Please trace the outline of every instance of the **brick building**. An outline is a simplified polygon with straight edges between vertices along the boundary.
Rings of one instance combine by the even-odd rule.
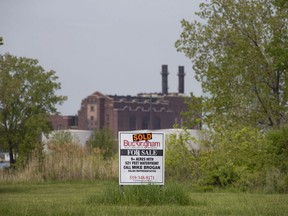
[[[52,126],[54,130],[60,130],[73,129],[77,129],[78,127],[78,122],[77,124],[78,117],[76,116],[72,116],[54,115],[50,115],[49,118],[51,122]]]
[[[161,73],[162,77],[162,93],[141,93],[136,96],[105,95],[97,91],[82,100],[80,110],[78,111],[78,115],[74,122],[79,130],[92,130],[96,128],[110,128],[113,132],[116,138],[119,131],[134,130],[149,129],[153,130],[158,129],[162,129],[173,128],[174,124],[182,125],[181,111],[182,112],[186,110],[186,106],[184,102],[184,77],[185,75],[183,66],[179,66],[178,77],[179,84],[178,85],[178,93],[168,93],[168,69],[167,65],[162,65],[162,69]],[[53,121],[57,120],[58,124],[61,122],[59,118],[54,117]],[[53,126],[55,129],[56,124],[54,122]],[[66,120],[67,124],[70,121]],[[72,126],[67,125],[68,128]]]

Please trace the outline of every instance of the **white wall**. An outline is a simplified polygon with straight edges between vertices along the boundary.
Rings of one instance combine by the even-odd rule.
[[[81,146],[85,146],[86,143],[90,137],[92,133],[92,131],[86,130],[56,130],[51,132],[47,138],[43,133],[42,136],[42,142],[47,143],[51,137],[52,137],[54,133],[61,132],[68,132],[72,135],[73,139],[73,142],[80,144]]]

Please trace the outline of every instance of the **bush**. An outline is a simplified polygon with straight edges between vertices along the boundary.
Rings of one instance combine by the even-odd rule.
[[[113,134],[111,130],[107,128],[103,128],[99,129],[95,129],[92,134],[87,144],[88,146],[95,149],[96,148],[100,150],[102,152],[104,159],[108,159],[114,155],[117,151],[117,145],[114,139]]]
[[[188,142],[193,139],[188,132],[184,130],[185,131],[178,134],[172,134],[167,137],[166,141],[165,164],[165,172],[166,178],[177,180],[190,180],[197,177],[197,159],[196,154],[197,156],[196,150],[188,146]]]
[[[269,156],[266,171],[266,175],[265,190],[269,192],[273,192],[288,193],[288,126],[283,126],[283,127],[276,129],[271,130],[267,132],[266,136],[266,140],[268,144],[267,156]]]
[[[288,126],[285,126],[278,129],[271,130],[267,132],[266,137],[266,139],[268,143],[268,152],[271,156],[272,158],[271,163],[282,171],[286,173],[288,172]]]
[[[222,130],[211,132],[206,140],[202,140],[201,147],[199,154],[199,165],[200,169],[199,173],[200,177],[198,182],[203,185],[210,185],[224,187],[232,187],[241,185],[241,188],[253,186],[253,178],[253,174],[264,170],[264,166],[266,159],[266,146],[263,134],[256,129],[248,127],[235,126],[234,128],[232,127],[227,130]]]

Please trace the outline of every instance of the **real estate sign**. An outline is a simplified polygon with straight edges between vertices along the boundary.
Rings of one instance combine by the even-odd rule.
[[[130,185],[151,184],[164,185],[164,175],[165,137],[164,133],[143,133],[123,132],[119,132],[119,138],[118,136],[119,144],[119,185]]]

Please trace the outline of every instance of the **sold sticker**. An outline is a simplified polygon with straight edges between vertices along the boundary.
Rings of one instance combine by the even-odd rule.
[[[141,133],[139,134],[133,134],[133,141],[140,141],[145,140],[145,141],[153,139],[152,138],[152,133]]]

